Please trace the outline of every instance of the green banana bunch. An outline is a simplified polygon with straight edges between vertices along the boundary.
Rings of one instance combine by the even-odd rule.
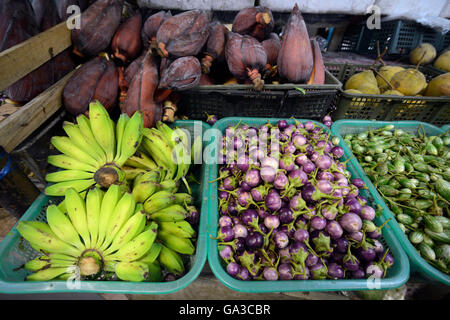
[[[141,170],[145,163],[144,170],[158,168],[153,161],[144,155],[135,153],[142,140],[143,118],[141,112],[137,112],[130,118],[127,114],[122,114],[116,124],[111,119],[107,111],[97,100],[89,105],[89,119],[84,115],[79,115],[74,123],[64,122],[63,128],[67,136],[56,136],[51,139],[52,144],[61,154],[48,156],[48,163],[63,170],[47,174],[46,182],[54,183],[45,189],[45,193],[50,196],[63,196],[68,189],[72,188],[79,192],[85,191],[96,184],[107,189],[112,184],[125,182],[126,175],[122,169],[128,161],[128,166],[138,165]]]
[[[144,128],[143,131],[142,148],[141,149],[144,154],[153,159],[156,164],[158,164],[165,173],[162,180],[173,180],[175,181],[182,180],[186,187],[189,193],[191,193],[189,185],[186,180],[185,177],[189,171],[192,160],[191,152],[194,148],[190,146],[190,142],[188,134],[183,130],[179,128],[173,129],[162,122],[158,122],[155,128]],[[195,148],[196,155],[198,155],[198,148]]]
[[[134,179],[132,193],[136,202],[143,203],[158,190],[159,186],[160,178],[160,173],[155,170],[150,170],[138,176]]]
[[[69,278],[77,268],[82,277],[95,277],[104,272],[115,272],[118,278],[125,281],[150,281],[161,278],[161,268],[157,261],[162,245],[155,242],[160,227],[156,222],[148,221],[142,203],[136,203],[132,194],[124,191],[117,185],[112,185],[105,193],[98,187],[89,190],[83,198],[73,187],[65,192],[64,206],[51,205],[47,207],[46,216],[48,223],[37,221],[19,221],[17,229],[23,238],[29,242],[32,247],[40,252],[41,256],[25,263],[24,268],[32,272],[26,280],[38,281],[61,280]],[[186,228],[180,226],[180,230]]]

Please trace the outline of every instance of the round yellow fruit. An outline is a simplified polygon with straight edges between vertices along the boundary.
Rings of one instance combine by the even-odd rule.
[[[352,94],[362,94],[362,92],[358,90],[354,89],[348,89],[344,91],[345,93]]]
[[[409,56],[410,60],[411,63],[415,65],[421,64],[422,65],[431,63],[436,57],[437,53],[435,47],[431,44],[427,43],[423,43],[411,51]]]
[[[383,95],[395,95],[402,96],[404,95],[400,92],[396,90],[387,90],[383,92]]]
[[[374,71],[368,70],[353,74],[346,82],[344,89],[355,89],[360,91],[363,92],[360,88],[361,86],[372,85],[377,86],[377,82],[373,72]]]
[[[420,93],[427,86],[427,82],[425,77],[423,73],[422,73],[416,69],[406,69],[397,73],[392,77],[391,82],[393,89],[398,91],[407,96],[413,96]]]
[[[399,66],[382,66],[378,71],[376,78],[378,86],[379,87],[381,92],[382,92],[389,89],[389,86],[383,78],[390,82],[392,78],[396,73],[404,70],[404,68]]]
[[[434,67],[447,72],[450,72],[450,51],[447,51],[443,53],[435,60],[434,64]]]
[[[431,80],[429,83],[425,92],[425,96],[433,96],[437,97],[442,96],[450,96],[450,72],[438,76]]]

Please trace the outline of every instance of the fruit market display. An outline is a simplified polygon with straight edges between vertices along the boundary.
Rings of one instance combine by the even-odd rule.
[[[64,123],[63,127],[68,136],[52,138],[52,143],[62,154],[50,156],[47,162],[62,169],[48,174],[45,179],[51,183],[45,190],[46,195],[65,197],[61,203],[49,205],[46,210],[46,221],[20,221],[16,229],[40,255],[25,264],[24,268],[33,272],[25,279],[35,281],[66,280],[78,269],[83,280],[165,281],[174,280],[184,275],[188,267],[187,258],[195,254],[200,215],[196,208],[189,184],[185,178],[190,168],[191,153],[200,142],[198,138],[192,148],[187,134],[180,129],[174,129],[160,122],[153,129],[143,128],[143,115],[137,111],[131,118],[126,114],[121,114],[117,122],[113,121],[104,107],[97,101],[89,104],[89,118],[82,114],[77,117],[77,123]]]
[[[423,127],[413,134],[391,125],[355,134],[349,134],[344,136],[345,141],[384,200],[386,204],[394,214],[402,230],[423,258],[430,264],[444,273],[449,274],[450,240],[450,221],[449,217],[450,191],[450,142],[448,134],[441,136],[431,136],[426,134]]]
[[[416,68],[391,65],[387,65],[378,57],[382,64],[379,68],[372,67],[369,69],[355,74],[346,81],[344,87],[346,93],[361,94],[367,94],[405,96],[433,96],[437,97],[450,95],[450,80],[448,55],[447,50],[436,59],[436,50],[430,43],[423,43],[410,52],[410,61]],[[434,66],[442,70],[448,72],[436,76],[428,82],[425,76],[418,68],[418,66],[432,63],[435,60]]]
[[[73,45],[40,66],[1,92],[2,102],[21,105],[28,103],[72,71],[70,78],[57,94],[68,117],[62,124],[63,133],[51,137],[51,147],[56,153],[48,156],[49,171],[45,176],[45,204],[34,218],[18,220],[16,228],[20,235],[19,249],[27,249],[27,257],[13,272],[23,272],[26,281],[69,281],[76,275],[83,281],[163,282],[179,280],[192,270],[203,236],[201,230],[201,203],[217,195],[218,207],[205,206],[218,212],[218,224],[211,226],[223,270],[234,279],[244,281],[290,281],[313,280],[335,284],[347,280],[352,284],[392,277],[404,259],[388,235],[386,208],[361,177],[346,164],[353,158],[357,160],[395,218],[400,228],[421,257],[429,264],[446,275],[450,275],[450,134],[428,136],[422,126],[414,133],[390,125],[342,136],[353,155],[330,132],[333,122],[329,114],[320,123],[307,119],[265,119],[262,125],[251,125],[241,122],[226,127],[218,143],[218,177],[205,189],[197,175],[201,166],[205,175],[212,166],[209,161],[194,167],[193,160],[203,152],[202,138],[171,124],[186,117],[176,113],[184,92],[202,86],[220,85],[220,89],[247,89],[243,95],[263,95],[266,85],[303,84],[312,86],[325,84],[325,67],[319,37],[310,37],[304,18],[296,3],[282,24],[267,6],[258,5],[237,11],[230,24],[220,21],[212,11],[194,9],[185,11],[141,10],[138,4],[122,0],[1,0],[0,5],[0,52],[11,48],[69,19],[67,8],[73,5],[80,6],[80,27],[66,32]],[[422,43],[409,53],[410,66],[386,64],[380,55],[368,69],[355,73],[342,85],[343,93],[411,97],[450,97],[450,47],[441,52],[428,43]],[[219,111],[212,111],[202,119],[212,127],[217,123]],[[421,68],[426,65],[443,71],[432,78]],[[443,116],[435,99],[431,99],[435,119]],[[264,98],[269,109],[279,94]],[[284,99],[298,97],[286,93],[277,111],[286,106]],[[208,194],[197,194],[199,184]],[[217,194],[209,192],[217,181]],[[317,93],[317,106],[321,103],[320,89]],[[341,104],[334,100],[332,109]],[[393,111],[386,111],[386,117],[392,116]],[[418,117],[430,111],[424,109]]]
[[[289,124],[284,119],[275,124],[267,123],[258,128],[241,125],[227,127],[222,143],[222,156],[218,180],[219,213],[218,250],[227,273],[234,278],[242,280],[306,280],[383,278],[394,263],[394,258],[381,240],[381,230],[385,224],[378,226],[373,222],[378,212],[359,191],[366,187],[361,179],[352,177],[341,158],[344,154],[343,148],[337,145],[339,141],[320,125],[311,121]],[[260,139],[267,140],[267,150],[258,146]],[[332,121],[326,116],[325,122]],[[239,150],[246,150],[239,154]]]

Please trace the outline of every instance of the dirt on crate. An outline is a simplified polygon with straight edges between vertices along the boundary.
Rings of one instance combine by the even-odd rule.
[[[0,241],[3,240],[15,224],[17,223],[18,219],[3,208],[0,208]]]

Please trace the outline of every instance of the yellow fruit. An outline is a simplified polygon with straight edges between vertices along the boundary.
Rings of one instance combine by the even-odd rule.
[[[390,82],[392,78],[396,73],[404,70],[404,68],[399,66],[382,66],[378,71],[376,78],[378,86],[379,87],[381,92],[382,92],[389,89],[389,85],[386,82],[382,77],[383,77],[388,81]]]
[[[378,86],[371,83],[366,83],[364,84],[363,84],[358,87],[358,91],[359,91],[364,94],[380,94],[380,90],[379,90]]]
[[[348,89],[344,91],[345,93],[352,94],[362,94],[362,92],[358,90],[354,89]]]
[[[415,65],[421,64],[422,65],[431,63],[436,57],[437,53],[435,47],[432,45],[428,43],[422,43],[417,47],[410,52],[410,62]]]
[[[362,86],[366,87],[368,85],[372,86],[376,86],[378,90],[378,88],[377,81],[374,74],[372,70],[368,70],[352,75],[348,80],[347,79],[344,90],[351,89],[355,89],[364,93],[360,88]]]
[[[450,72],[446,73],[438,76],[431,80],[426,89],[425,94],[427,96],[450,96]]]
[[[450,51],[447,51],[443,53],[435,60],[434,64],[434,67],[447,72],[450,72]]]
[[[397,95],[402,96],[404,95],[400,92],[396,90],[388,90],[384,92],[383,91],[383,95]]]
[[[427,85],[426,79],[424,75],[419,71],[415,69],[407,69],[397,73],[392,77],[391,82],[393,89],[398,91],[407,96],[413,96],[420,93]]]

